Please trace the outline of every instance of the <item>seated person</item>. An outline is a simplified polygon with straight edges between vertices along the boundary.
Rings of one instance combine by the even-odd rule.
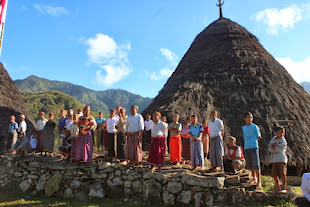
[[[10,153],[15,154],[15,153],[18,154],[25,152],[23,153],[28,154],[28,150],[31,148],[30,143],[30,141],[28,137],[27,138],[25,132],[22,131],[18,133],[18,139],[15,144],[14,144],[12,148],[12,152]]]
[[[228,139],[228,145],[225,149],[224,162],[224,171],[227,172],[231,173],[235,173],[245,167],[245,159],[244,157],[242,148],[240,146],[236,145],[236,138],[231,136],[229,136]]]

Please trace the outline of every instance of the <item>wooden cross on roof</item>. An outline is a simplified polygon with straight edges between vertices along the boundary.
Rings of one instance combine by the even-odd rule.
[[[219,7],[220,13],[220,18],[219,16],[220,19],[223,18],[222,9],[222,7],[224,3],[224,0],[222,4],[222,0],[218,0],[219,2],[220,3],[215,5],[218,7]]]

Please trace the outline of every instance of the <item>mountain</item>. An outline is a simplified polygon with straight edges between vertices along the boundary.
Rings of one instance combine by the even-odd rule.
[[[55,120],[58,120],[60,117],[60,110],[63,109],[73,109],[75,113],[78,109],[85,107],[84,106],[84,105],[75,98],[64,93],[57,91],[51,91],[38,93],[23,91],[22,90],[21,94],[25,103],[31,114],[34,119],[37,120],[38,118],[38,113],[41,111],[45,112],[46,115],[45,118],[48,118],[48,113],[52,111],[55,115]]]
[[[307,91],[310,95],[310,82],[303,82],[299,84],[305,89],[303,90]]]
[[[97,91],[86,88],[82,86],[73,84],[68,82],[49,80],[44,78],[40,78],[36,76],[30,76],[25,79],[21,80],[15,80],[16,85],[21,91],[38,92],[46,92],[51,90],[55,90],[60,91],[74,97],[78,100],[83,104],[90,105],[92,110],[97,111],[101,111],[108,115],[109,109],[114,108],[118,105],[123,106],[129,112],[131,104],[135,104],[139,106],[139,111],[143,111],[153,100],[150,98],[145,98],[141,96],[134,94],[124,90],[118,89],[112,89],[101,91]]]

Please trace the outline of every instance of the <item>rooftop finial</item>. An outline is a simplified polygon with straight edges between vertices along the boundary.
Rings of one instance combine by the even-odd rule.
[[[220,3],[215,5],[218,7],[219,7],[220,13],[220,18],[219,16],[220,19],[223,18],[222,9],[222,7],[224,3],[224,0],[222,4],[222,0],[218,0],[219,2]]]

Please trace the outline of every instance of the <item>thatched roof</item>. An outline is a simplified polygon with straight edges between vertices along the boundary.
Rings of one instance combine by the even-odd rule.
[[[9,117],[12,113],[16,116],[16,120],[19,124],[19,120],[18,117],[20,113],[23,113],[26,117],[27,129],[28,133],[32,128],[33,130],[33,119],[30,114],[29,110],[27,108],[19,91],[7,72],[3,66],[1,62],[0,64],[0,118],[0,140],[2,136],[3,137],[7,136],[8,132],[9,121]]]
[[[310,97],[299,84],[295,82],[282,65],[277,62],[263,47],[255,36],[250,33],[244,28],[231,20],[223,18],[214,22],[198,35],[172,75],[149,107],[142,114],[151,113],[157,110],[168,116],[171,121],[172,113],[178,112],[183,119],[194,113],[198,114],[199,120],[208,119],[210,111],[215,110],[219,111],[220,117],[224,122],[226,135],[234,135],[243,143],[241,127],[244,125],[243,114],[249,111],[254,114],[254,123],[258,124],[261,130],[263,138],[260,142],[261,161],[268,161],[269,155],[267,148],[268,143],[273,135],[273,126],[276,121],[288,126],[286,136],[288,143],[288,151],[289,161],[304,164],[310,164]]]

